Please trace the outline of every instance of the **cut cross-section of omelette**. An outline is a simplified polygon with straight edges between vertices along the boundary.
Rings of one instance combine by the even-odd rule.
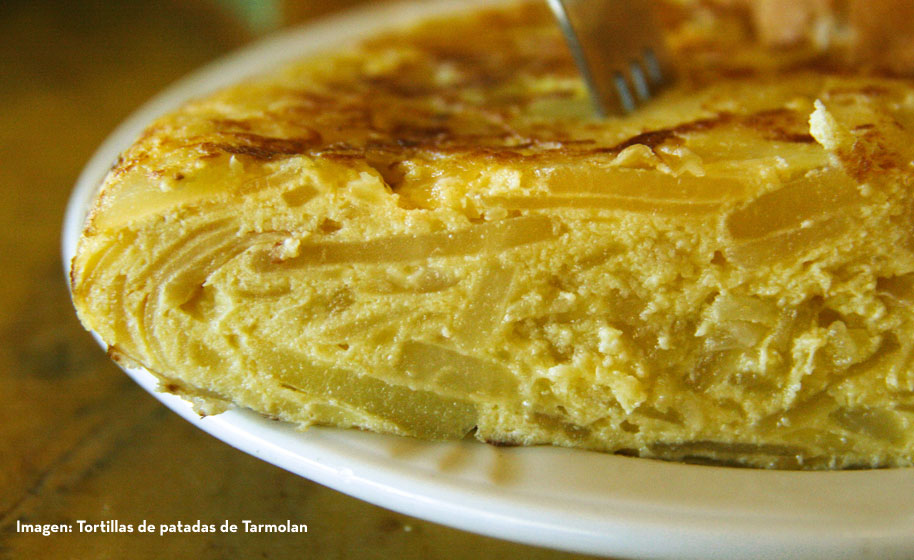
[[[662,12],[678,70],[676,86],[635,114],[596,121],[557,26],[539,3],[489,10],[399,30],[200,99],[154,122],[113,167],[96,197],[72,264],[72,295],[81,320],[106,342],[114,359],[158,375],[164,390],[181,393],[209,413],[233,404],[302,426],[329,425],[433,439],[473,437],[498,444],[550,444],[659,458],[782,468],[903,467],[914,459],[914,81],[861,71],[844,63],[838,46],[805,41],[771,50],[755,40],[747,10],[731,3],[669,1]]]

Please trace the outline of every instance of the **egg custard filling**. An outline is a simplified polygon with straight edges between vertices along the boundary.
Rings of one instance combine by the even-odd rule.
[[[105,341],[114,360],[146,369],[161,379],[161,389],[186,396],[205,414],[237,406],[302,426],[327,425],[437,440],[468,437],[508,445],[549,444],[656,458],[778,468],[909,467],[914,455],[914,80],[845,65],[838,46],[805,41],[772,49],[755,39],[745,10],[727,3],[665,1],[663,20],[678,73],[674,86],[634,114],[597,120],[557,26],[543,4],[528,3],[424,22],[262,76],[188,104],[154,122],[114,165],[97,194],[71,267],[72,295],[81,321]]]

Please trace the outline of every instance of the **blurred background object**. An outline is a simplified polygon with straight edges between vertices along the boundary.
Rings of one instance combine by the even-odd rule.
[[[850,22],[855,32],[855,46],[854,55],[856,62],[897,74],[910,76],[914,75],[914,0],[851,0],[850,11]]]

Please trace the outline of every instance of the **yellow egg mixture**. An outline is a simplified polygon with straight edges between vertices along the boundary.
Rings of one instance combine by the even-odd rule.
[[[189,104],[154,123],[116,163],[98,194],[73,261],[72,294],[81,320],[104,339],[114,360],[144,367],[162,379],[162,389],[184,395],[208,414],[233,404],[302,426],[324,424],[434,439],[473,437],[497,444],[552,444],[657,458],[779,468],[899,467],[914,464],[914,81],[844,65],[838,46],[803,42],[770,50],[756,42],[744,8],[726,3],[677,1],[664,6],[664,22],[678,70],[676,86],[633,115],[597,121],[557,27],[543,4],[533,3],[433,21],[299,64]]]

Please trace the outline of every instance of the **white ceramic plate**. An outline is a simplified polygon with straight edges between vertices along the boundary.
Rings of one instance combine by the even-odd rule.
[[[213,417],[199,418],[186,402],[172,395],[154,392],[156,381],[148,372],[133,370],[127,372],[169,407],[208,433],[252,455],[347,494],[410,515],[500,538],[580,552],[626,557],[685,559],[781,559],[792,558],[865,559],[914,558],[914,469],[840,472],[773,472],[676,464],[555,448],[499,448],[473,442],[430,443],[353,431],[314,428],[304,433],[246,411],[235,410]],[[154,117],[187,100],[300,56],[310,54],[414,18],[488,2],[451,0],[392,5],[354,12],[287,33],[245,49],[186,78],[153,99],[120,126],[98,150],[79,179],[69,205],[63,232],[63,259],[69,264],[91,196],[116,157]]]

